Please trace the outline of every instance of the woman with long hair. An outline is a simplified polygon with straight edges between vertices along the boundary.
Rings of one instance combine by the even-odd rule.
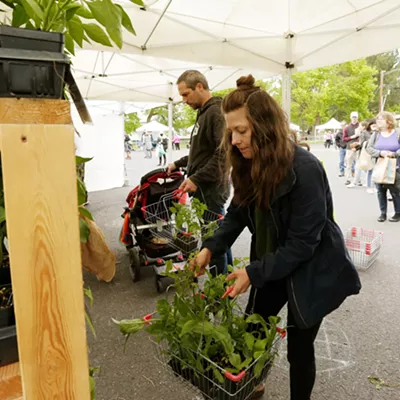
[[[359,292],[361,287],[358,275],[348,254],[341,231],[334,221],[331,191],[323,166],[310,152],[295,144],[290,135],[289,125],[284,112],[275,100],[255,84],[254,78],[250,75],[237,80],[237,88],[223,99],[222,106],[226,127],[222,143],[226,154],[226,171],[230,171],[234,188],[234,196],[225,218],[212,238],[205,241],[202,250],[192,263],[197,275],[202,274],[213,256],[227,252],[246,226],[252,231],[251,260],[247,268],[234,270],[226,279],[235,281],[230,297],[234,297],[247,291],[252,286],[246,313],[259,313],[267,322],[269,316],[276,316],[288,302],[288,358],[290,365],[291,400],[309,400],[314,384],[316,372],[314,349],[314,341],[324,317],[342,304],[346,297]],[[253,394],[253,398],[261,397],[265,388],[262,384]]]

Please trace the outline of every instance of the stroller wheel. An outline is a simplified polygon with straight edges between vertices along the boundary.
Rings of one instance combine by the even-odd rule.
[[[139,251],[136,247],[129,249],[129,254],[130,262],[129,271],[131,275],[133,282],[138,282],[140,279],[141,262],[140,261]]]
[[[157,292],[159,293],[163,293],[166,289],[166,285],[163,279],[158,276],[156,276],[155,283]]]

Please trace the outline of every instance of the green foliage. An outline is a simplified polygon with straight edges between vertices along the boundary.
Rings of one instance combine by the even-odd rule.
[[[125,114],[125,132],[128,134],[130,134],[136,131],[141,125],[140,119],[136,113]]]
[[[277,336],[277,329],[278,317],[271,318],[268,325],[261,316],[255,314],[246,318],[237,303],[237,299],[222,298],[227,288],[232,282],[226,282],[224,275],[213,277],[209,272],[202,291],[198,283],[194,282],[193,273],[189,260],[188,264],[181,270],[175,272],[172,261],[168,262],[165,275],[174,279],[175,294],[172,303],[160,298],[157,304],[157,311],[149,325],[141,319],[114,321],[119,327],[122,334],[127,337],[144,329],[153,336],[157,342],[166,341],[170,355],[181,359],[194,369],[213,376],[218,381],[224,383],[222,370],[226,370],[236,374],[253,364],[254,374],[260,375],[267,362],[274,358],[276,352],[273,345]],[[221,370],[205,360],[209,359],[223,369]],[[244,260],[235,260],[234,264],[239,265],[243,264]],[[190,259],[196,256],[192,253]]]
[[[13,9],[11,24],[16,27],[22,27],[47,31],[61,32],[65,34],[65,46],[67,51],[74,56],[75,52],[75,44],[82,48],[84,41],[98,43],[107,46],[113,46],[112,42],[121,49],[123,44],[122,37],[122,32],[123,28],[134,35],[136,34],[129,17],[123,8],[118,4],[111,0],[0,0],[4,4]],[[131,1],[139,6],[143,5],[142,0]]]

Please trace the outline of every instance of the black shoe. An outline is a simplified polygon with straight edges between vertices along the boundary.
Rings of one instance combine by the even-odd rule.
[[[377,218],[378,222],[382,222],[386,221],[387,217],[386,214],[381,214],[379,218],[378,219]]]
[[[400,213],[396,213],[388,220],[391,222],[399,222],[400,220]]]
[[[341,177],[344,177],[344,174],[341,173],[337,176]]]
[[[347,180],[345,183],[345,185],[348,185],[352,182],[348,180]]]

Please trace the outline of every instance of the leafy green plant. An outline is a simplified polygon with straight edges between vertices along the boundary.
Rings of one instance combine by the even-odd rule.
[[[233,282],[226,282],[223,275],[213,277],[209,272],[202,291],[193,278],[193,272],[187,264],[184,269],[178,272],[173,272],[172,262],[167,264],[166,275],[174,279],[175,295],[171,303],[164,299],[160,299],[157,303],[156,313],[149,323],[142,319],[113,321],[119,325],[120,331],[127,339],[132,335],[144,329],[153,336],[157,342],[166,341],[169,355],[185,361],[180,367],[185,369],[188,364],[192,369],[214,378],[223,385],[224,379],[219,368],[215,364],[224,370],[236,374],[251,366],[253,375],[259,377],[268,362],[274,358],[276,352],[273,346],[278,334],[282,332],[278,327],[279,317],[271,317],[268,323],[260,316],[256,314],[245,317],[236,300],[223,296],[227,288]],[[242,261],[236,260],[236,265],[242,265]]]
[[[46,31],[65,33],[65,47],[70,54],[75,54],[75,44],[83,48],[83,42],[89,43],[94,42],[109,47],[113,46],[112,42],[121,49],[123,44],[122,33],[123,28],[135,35],[135,31],[128,15],[120,4],[111,0],[0,0],[4,4],[12,9],[11,25],[15,27],[21,27]],[[131,2],[140,6],[144,5],[142,0],[131,0]]]

